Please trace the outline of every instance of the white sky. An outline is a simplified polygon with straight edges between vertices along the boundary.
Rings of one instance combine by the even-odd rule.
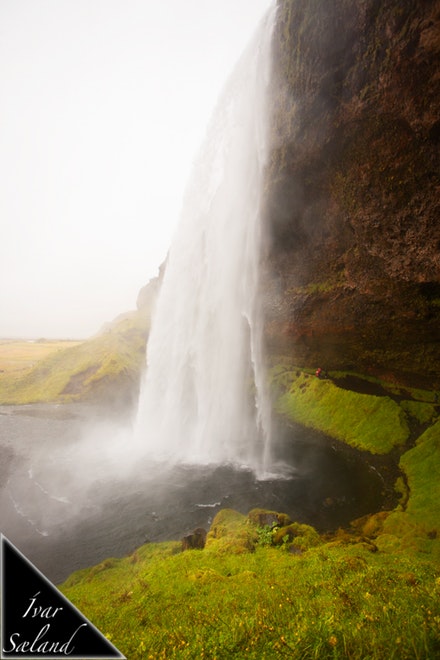
[[[214,105],[226,79],[272,0],[31,0],[0,0],[0,337],[88,337],[118,314],[135,308],[138,291],[156,273],[167,252],[178,217],[183,190]]]

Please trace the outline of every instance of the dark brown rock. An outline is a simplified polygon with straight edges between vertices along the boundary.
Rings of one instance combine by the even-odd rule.
[[[288,525],[292,522],[287,514],[269,510],[256,508],[251,510],[248,515],[249,520],[254,524],[261,528],[268,527],[275,527]]]
[[[183,537],[182,542],[182,550],[201,549],[205,547],[207,532],[202,528],[198,528],[193,531],[193,533]]]
[[[417,3],[407,0],[336,0],[331,3],[306,0],[279,0],[274,45],[272,148],[267,187],[266,210],[268,245],[263,274],[266,297],[266,338],[271,354],[288,354],[296,364],[316,364],[328,369],[356,369],[428,386],[440,386],[440,147],[440,1]]]

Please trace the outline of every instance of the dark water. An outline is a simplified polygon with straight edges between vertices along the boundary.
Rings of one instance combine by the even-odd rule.
[[[75,570],[95,564],[110,556],[123,556],[145,542],[178,539],[198,527],[208,528],[217,511],[228,506],[246,514],[251,508],[262,507],[288,513],[292,519],[313,525],[322,531],[346,525],[352,519],[381,508],[384,497],[384,485],[380,473],[355,452],[339,446],[320,435],[300,428],[284,428],[278,432],[278,458],[292,468],[289,476],[258,481],[251,471],[230,466],[184,466],[168,467],[148,462],[139,454],[134,462],[125,463],[132,453],[126,428],[113,422],[91,427],[91,419],[95,420],[95,410],[83,406],[41,406],[0,407],[0,479],[1,530],[52,582],[59,583]],[[115,437],[119,443],[117,452],[112,450]]]

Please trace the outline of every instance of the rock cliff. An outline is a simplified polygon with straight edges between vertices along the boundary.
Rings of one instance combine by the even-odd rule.
[[[411,0],[335,0],[328,4],[318,0],[278,0],[273,50],[271,149],[266,195],[268,249],[265,259],[266,335],[270,353],[288,355],[296,364],[320,365],[328,369],[353,369],[432,387],[440,386],[440,57],[440,2],[436,0],[415,3]]]

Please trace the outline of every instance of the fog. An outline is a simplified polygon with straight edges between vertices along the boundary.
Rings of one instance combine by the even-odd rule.
[[[88,337],[121,312],[135,308],[138,291],[158,270],[167,253],[179,216],[182,196],[195,155],[224,82],[270,4],[270,0],[230,0],[220,3],[130,0],[5,0],[0,4],[0,86],[2,97],[0,109],[0,337]]]
[[[81,564],[98,560],[102,553],[126,552],[128,543],[142,544],[145,533],[156,538],[184,532],[186,525],[210,525],[211,511],[234,498],[246,509],[264,486],[267,491],[274,476],[291,478],[292,470],[274,474],[270,450],[270,400],[263,384],[262,315],[258,300],[261,241],[260,191],[267,160],[267,91],[270,79],[271,41],[274,12],[267,12],[248,48],[226,75],[215,96],[222,96],[213,115],[205,117],[206,135],[202,149],[198,143],[195,169],[182,200],[182,213],[172,246],[149,340],[149,360],[137,414],[128,419],[84,405],[3,407],[0,417],[0,439],[6,467],[0,496],[5,528],[19,543],[53,556],[55,546],[74,538],[93,550],[93,555],[77,557]],[[151,144],[157,144],[157,163],[147,177],[163,185],[165,197],[169,186],[168,175],[178,166],[173,161],[175,142],[170,140],[176,106],[163,133],[151,137]],[[93,232],[72,220],[70,236],[80,255]],[[90,223],[102,232],[94,244],[97,264],[101,264],[102,241],[108,240],[106,221]],[[127,231],[126,223],[114,223],[114,246],[123,250]],[[115,190],[101,195],[111,216],[109,200],[123,203]],[[121,277],[115,259],[108,272],[117,280]],[[150,208],[159,222],[162,211],[160,202]],[[140,255],[150,240],[144,228]],[[127,263],[131,258],[132,235],[127,242]],[[63,570],[72,570],[77,565],[61,562]],[[74,173],[69,164],[61,163],[71,178]],[[247,482],[244,490],[237,477],[240,473]],[[111,160],[104,137],[101,146]],[[106,126],[106,139],[111,139],[111,127]],[[38,245],[38,231],[33,232]]]
[[[322,530],[334,529],[380,507],[384,495],[382,477],[363,460],[336,450],[333,444],[324,442],[322,435],[300,427],[279,429],[277,451],[280,457],[296,469],[290,471],[289,478],[259,481],[250,470],[234,468],[230,465],[198,465],[158,463],[147,457],[135,446],[130,420],[105,419],[85,405],[46,406],[38,404],[22,408],[4,406],[0,418],[0,509],[2,513],[2,531],[51,581],[60,582],[75,570],[132,552],[146,541],[177,540],[197,527],[208,529],[216,513],[223,508],[232,508],[246,514],[251,508],[260,507],[287,512],[293,519],[311,524]]]

